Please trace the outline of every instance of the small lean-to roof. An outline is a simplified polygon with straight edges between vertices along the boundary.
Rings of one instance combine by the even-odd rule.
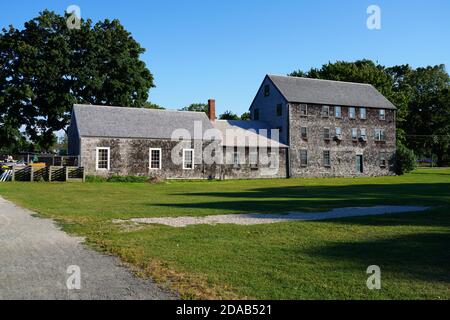
[[[266,75],[268,77],[288,102],[320,104],[334,105],[367,107],[372,108],[391,109],[395,110],[397,108],[374,87],[369,84],[316,79],[308,78],[271,75]]]
[[[218,130],[222,135],[221,139],[216,140],[222,140],[222,146],[247,147],[263,147],[263,146],[284,148],[288,146],[270,138],[271,129],[274,129],[267,123],[262,121],[248,120],[217,120],[212,122],[214,128]]]
[[[126,138],[139,138],[170,139],[173,132],[177,129],[184,129],[188,131],[193,139],[201,140],[205,131],[213,128],[206,114],[202,112],[197,112],[166,110],[139,108],[87,105],[82,105],[76,104],[73,108],[73,113],[75,117],[79,135],[82,137],[103,137]],[[201,125],[202,129],[195,132],[198,135],[194,138],[194,124]]]

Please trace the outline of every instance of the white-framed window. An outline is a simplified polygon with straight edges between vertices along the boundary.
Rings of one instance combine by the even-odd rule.
[[[251,168],[257,168],[258,166],[258,152],[256,151],[250,151],[249,154],[249,163]]]
[[[351,131],[352,140],[357,140],[357,132],[358,132],[357,128],[352,128]]]
[[[183,169],[188,170],[192,170],[194,167],[194,149],[183,149]]]
[[[324,106],[326,105],[322,106],[322,117],[329,117],[330,111],[330,107],[328,106]]]
[[[385,110],[386,109],[379,109],[379,119],[381,120],[385,120],[386,115]]]
[[[335,106],[334,110],[335,112],[335,117],[337,118],[341,118],[342,116],[342,108],[339,106]]]
[[[330,167],[331,165],[330,150],[324,150],[323,153],[323,163],[325,167]]]
[[[302,167],[306,167],[308,163],[308,156],[307,151],[306,149],[302,149],[301,151],[300,149],[300,164]]]
[[[236,167],[240,166],[240,153],[236,151],[234,151],[233,154],[233,165]]]
[[[302,127],[300,128],[301,138],[303,139],[307,139],[308,137],[308,132],[307,127]]]
[[[356,108],[354,107],[349,107],[349,118],[351,119],[355,119],[356,117]]]
[[[330,128],[326,127],[325,126],[323,133],[324,131],[324,140],[329,140],[331,139]]]
[[[374,130],[375,136],[375,140],[378,141],[385,141],[385,130],[383,129],[376,129]]]
[[[366,119],[366,108],[360,108],[360,119]]]
[[[277,162],[277,155],[276,153],[271,151],[269,154],[269,158],[270,160],[269,164],[269,168],[272,169],[276,168]]]
[[[335,130],[335,134],[336,138],[341,139],[342,139],[342,131],[341,127],[336,127]]]
[[[360,131],[360,135],[361,139],[365,141],[366,140],[367,140],[366,128],[365,130],[365,128],[361,128]]]
[[[97,147],[96,150],[96,170],[100,170],[109,171],[110,169],[110,148],[108,147]]]
[[[386,152],[380,152],[379,156],[380,166],[381,167],[386,167]]]
[[[308,108],[307,104],[300,104],[300,116],[306,117],[308,114]]]
[[[161,148],[150,148],[149,151],[149,169],[153,170],[157,170],[161,169],[161,157],[162,153]]]

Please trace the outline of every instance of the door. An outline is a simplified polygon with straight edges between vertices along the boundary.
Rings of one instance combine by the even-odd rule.
[[[356,169],[358,173],[363,173],[363,155],[357,155],[356,158]]]

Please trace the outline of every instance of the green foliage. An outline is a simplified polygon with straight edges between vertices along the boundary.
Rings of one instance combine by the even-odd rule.
[[[113,182],[126,183],[140,183],[147,182],[149,181],[149,177],[145,176],[123,176],[115,175],[108,177],[103,177],[99,176],[87,175],[85,180],[86,182],[95,183]]]
[[[242,114],[240,118],[242,120],[251,120],[250,112],[246,112]]]
[[[157,109],[164,110],[165,108],[151,102],[147,101],[145,102],[143,107],[149,109]]]
[[[396,170],[397,174],[402,175],[409,172],[413,171],[416,167],[417,163],[416,162],[416,157],[413,151],[409,149],[402,144],[401,143],[397,143],[396,164]]]
[[[123,27],[118,20],[104,20],[93,24],[91,20],[82,20],[80,29],[68,30],[65,17],[46,10],[37,17],[25,23],[23,29],[19,30],[12,27],[0,31],[0,97],[0,132],[1,140],[0,147],[19,148],[25,135],[42,150],[48,150],[55,142],[54,131],[66,129],[70,116],[72,105],[78,103],[140,107],[147,101],[149,88],[153,87],[153,76],[139,57],[145,51]],[[23,126],[25,133],[21,134],[18,129]]]
[[[194,103],[182,108],[181,111],[186,111],[203,112],[208,113],[208,104],[200,103]]]
[[[219,116],[219,119],[224,120],[240,120],[239,116],[228,110]]]

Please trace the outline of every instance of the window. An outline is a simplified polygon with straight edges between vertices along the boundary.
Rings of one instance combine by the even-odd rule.
[[[250,167],[253,168],[257,168],[258,166],[258,152],[256,151],[251,151],[249,154],[249,159]]]
[[[352,128],[351,130],[352,136],[352,140],[357,140],[357,128]]]
[[[375,140],[378,141],[385,141],[385,131],[382,129],[376,129],[374,130],[375,132]]]
[[[303,139],[307,139],[308,137],[307,127],[301,127],[300,132],[301,130],[301,138]]]
[[[255,108],[257,109],[254,109],[253,114],[254,121],[255,120],[259,120],[259,109]]]
[[[308,109],[307,104],[301,104],[300,107],[300,116],[307,116],[308,114]]]
[[[149,167],[152,171],[153,170],[161,169],[161,148],[150,148],[149,156],[150,156]]]
[[[337,139],[341,140],[342,138],[342,131],[341,127],[336,127],[335,130],[335,135]]]
[[[104,170],[109,171],[110,169],[110,148],[108,147],[100,147],[96,149],[96,170]]]
[[[366,119],[366,108],[360,108],[360,119]]]
[[[385,109],[380,109],[379,112],[379,119],[381,120],[385,120]]]
[[[330,128],[324,128],[324,139],[326,140],[330,140]]]
[[[300,150],[300,165],[303,166],[307,166],[308,161],[307,150],[303,149],[305,150]]]
[[[277,116],[282,116],[282,104],[277,104],[276,108],[276,112]]]
[[[188,170],[192,170],[194,167],[194,150],[192,149],[183,149],[183,169]]]
[[[360,136],[361,140],[366,141],[367,139],[366,130],[365,128],[361,128],[360,131]]]
[[[265,85],[264,88],[264,96],[266,96],[266,97],[270,95],[270,87],[269,85]]]
[[[331,166],[330,151],[328,150],[324,150],[323,153],[323,162],[325,167],[329,167]]]
[[[386,167],[386,153],[384,152],[380,152],[379,158],[380,162],[380,167]]]
[[[356,115],[356,109],[354,107],[350,107],[349,110],[349,118],[351,119],[355,119]]]
[[[235,151],[233,154],[233,164],[235,167],[239,167],[240,165],[240,156],[239,152]]]
[[[330,107],[328,106],[322,106],[322,117],[329,117],[330,109]]]
[[[274,152],[270,152],[268,153],[270,161],[269,164],[269,168],[272,169],[273,169],[277,168],[278,159],[277,158],[278,155]]]
[[[335,117],[337,118],[341,118],[342,116],[342,110],[340,106],[335,106]]]

